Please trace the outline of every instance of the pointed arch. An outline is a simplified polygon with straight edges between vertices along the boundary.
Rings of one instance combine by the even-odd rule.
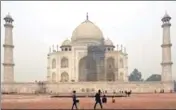
[[[124,75],[124,73],[122,72],[120,72],[120,79],[122,82]]]
[[[68,68],[69,63],[68,58],[64,57],[61,59],[61,68]]]
[[[97,74],[96,61],[91,57],[86,56],[82,58],[81,58],[79,62],[79,81],[97,81]]]
[[[107,57],[107,68],[110,69],[114,69],[115,67],[115,59],[113,57],[109,57],[108,59]]]
[[[120,58],[120,68],[123,68],[124,67],[124,63],[122,58]]]
[[[61,72],[61,82],[68,82],[69,80],[69,76],[67,72],[63,72],[62,74]]]
[[[86,81],[86,57],[84,57],[80,59],[79,64],[79,81]]]
[[[52,62],[52,69],[55,69],[56,67],[56,59],[53,59]]]
[[[115,65],[115,59],[113,57],[109,57],[108,59],[107,57],[107,63],[106,67],[107,71],[106,74],[107,72],[107,80],[110,81],[115,81],[115,75],[114,71]]]

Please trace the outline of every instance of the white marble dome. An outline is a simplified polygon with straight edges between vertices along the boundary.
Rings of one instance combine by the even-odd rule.
[[[108,38],[109,39],[104,40],[104,45],[111,46],[113,46],[113,42]]]
[[[103,38],[103,34],[102,32],[95,24],[88,20],[87,20],[83,22],[78,26],[76,27],[72,34],[72,39],[71,37],[72,41],[73,41],[85,39],[90,40],[88,39],[95,40],[102,40]]]
[[[68,39],[67,39],[63,41],[62,46],[66,46],[71,45],[71,41]]]

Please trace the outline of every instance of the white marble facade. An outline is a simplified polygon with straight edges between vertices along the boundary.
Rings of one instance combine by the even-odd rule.
[[[47,78],[49,82],[70,82],[91,81],[121,81],[125,82],[128,81],[128,63],[127,65],[128,56],[126,52],[126,49],[121,45],[120,49],[118,49],[118,44],[115,49],[115,47],[113,43],[110,39],[104,39],[102,31],[92,22],[87,18],[87,19],[78,26],[76,28],[73,32],[72,35],[71,40],[67,39],[64,41],[60,47],[61,51],[59,51],[58,46],[58,44],[56,49],[50,49],[50,53],[48,55],[48,74]]]

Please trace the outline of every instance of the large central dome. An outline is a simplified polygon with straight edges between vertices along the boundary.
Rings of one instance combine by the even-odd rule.
[[[78,26],[76,28],[73,32],[72,35],[72,41],[81,40],[87,40],[85,39],[90,40],[88,39],[93,40],[102,40],[103,38],[103,34],[99,28],[99,26],[98,28],[95,24],[88,20],[88,16],[87,15],[87,19]]]

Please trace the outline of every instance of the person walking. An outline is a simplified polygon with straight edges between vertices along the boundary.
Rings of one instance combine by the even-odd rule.
[[[96,92],[95,98],[95,102],[94,109],[96,109],[96,106],[99,102],[101,109],[103,108],[101,100],[101,91],[99,89],[97,94]]]
[[[73,110],[74,106],[75,106],[76,109],[78,109],[77,106],[77,102],[78,104],[79,100],[77,100],[76,91],[73,91],[72,100],[73,98],[72,110]]]

